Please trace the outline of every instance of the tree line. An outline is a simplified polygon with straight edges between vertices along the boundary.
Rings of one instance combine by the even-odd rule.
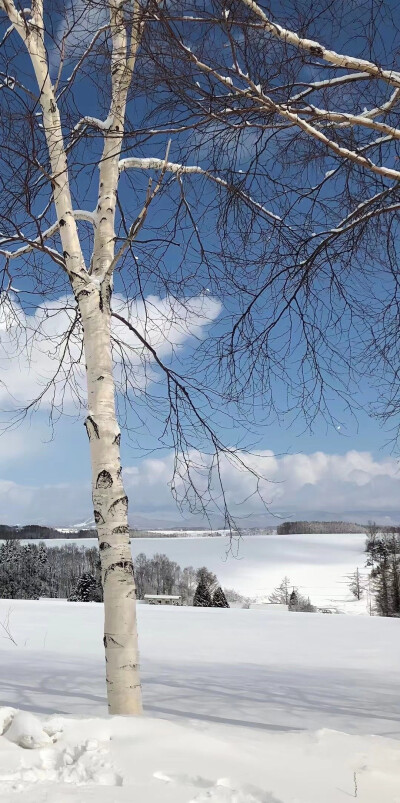
[[[339,521],[287,521],[277,526],[277,535],[296,534],[328,534],[332,533],[337,534],[344,533],[365,533],[366,527],[358,524]]]
[[[371,588],[375,603],[376,611],[379,615],[386,617],[400,617],[400,535],[398,531],[383,533],[379,532],[368,536],[366,545],[367,561],[367,566],[371,567],[370,575],[371,581]]]
[[[17,539],[9,539],[0,544],[0,598],[21,599],[37,599],[41,597],[60,598],[76,601],[103,601],[103,593],[99,552],[97,547],[87,548],[73,544],[46,548],[45,543],[33,544],[23,544]],[[146,594],[180,595],[183,604],[204,607],[229,607],[228,597],[234,603],[246,602],[237,592],[221,589],[215,574],[204,567],[197,569],[191,566],[183,568],[163,554],[156,554],[150,558],[142,553],[137,558],[135,573],[138,599],[144,599]]]
[[[89,548],[80,547],[75,544],[67,544],[60,547],[46,547],[44,542],[23,544],[18,539],[9,539],[0,544],[0,597],[14,599],[37,599],[41,597],[102,600],[99,553],[97,547]],[[88,583],[91,589],[89,597],[82,587],[82,577],[84,585]]]
[[[97,532],[92,529],[81,529],[76,531],[66,532],[62,532],[56,529],[42,525],[32,524],[21,526],[0,524],[0,540],[7,539],[23,540],[38,539],[42,540],[55,539],[66,539],[97,538]]]

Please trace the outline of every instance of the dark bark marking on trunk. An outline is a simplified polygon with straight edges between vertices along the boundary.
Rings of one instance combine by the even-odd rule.
[[[126,512],[128,505],[128,498],[127,496],[123,496],[113,502],[110,507],[108,512],[112,515],[115,511],[115,508],[120,504],[122,504]]]
[[[107,549],[111,548],[111,544],[105,541],[100,543],[99,548],[100,551],[103,551]]]
[[[109,647],[113,646],[122,647],[122,645],[115,639],[110,635],[105,635],[103,641],[105,647]]]
[[[94,515],[96,525],[97,524],[104,524],[105,522],[104,518],[99,510],[94,510]],[[101,549],[104,547],[100,546],[100,550]]]
[[[98,381],[104,380],[104,376],[102,375],[101,375],[97,378],[97,382]]]
[[[134,576],[134,570],[132,561],[122,561],[122,560],[114,563],[109,566],[106,570],[104,578],[104,584],[105,584],[107,577],[109,573],[114,571],[117,569],[122,569],[122,571],[130,575],[130,576]]]
[[[81,296],[89,296],[91,292],[85,289],[82,289],[77,293],[75,297],[78,302]]]
[[[106,470],[102,470],[98,475],[96,483],[96,489],[105,489],[111,487],[113,483],[112,475]]]
[[[99,428],[93,417],[89,415],[84,423],[84,424],[86,428],[89,439],[91,438],[89,424],[91,424],[94,433],[97,439],[100,439]]]
[[[122,533],[127,534],[129,533],[129,529],[127,526],[121,525],[112,529],[112,533],[115,534]]]
[[[115,444],[120,447],[121,435],[120,433],[116,435],[113,442]]]

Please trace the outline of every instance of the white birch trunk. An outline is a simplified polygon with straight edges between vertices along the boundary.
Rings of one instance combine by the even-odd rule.
[[[141,691],[139,674],[135,587],[127,517],[128,501],[123,485],[120,460],[120,431],[116,417],[110,334],[110,311],[108,298],[102,298],[102,292],[94,284],[79,293],[79,304],[83,322],[88,394],[88,413],[85,423],[90,444],[92,475],[92,487],[94,514],[98,533],[104,595],[104,637],[108,707],[111,714],[137,715],[142,712]]]
[[[142,710],[138,665],[135,588],[129,538],[127,511],[128,501],[122,483],[120,459],[120,432],[116,416],[110,333],[110,303],[112,272],[110,268],[114,253],[114,226],[118,163],[121,146],[126,97],[139,39],[132,33],[130,58],[127,63],[127,41],[121,4],[116,0],[110,0],[110,23],[114,44],[112,63],[113,84],[111,110],[114,123],[113,129],[106,138],[100,170],[99,201],[93,261],[93,276],[87,271],[72,206],[66,154],[58,105],[50,78],[46,48],[44,44],[43,1],[36,0],[32,7],[33,26],[28,27],[12,0],[0,0],[0,6],[6,13],[27,48],[39,87],[44,129],[51,165],[53,197],[60,230],[64,262],[82,317],[88,392],[88,412],[86,426],[90,442],[94,515],[98,530],[103,582],[105,622],[104,633],[108,705],[111,714],[140,714]]]

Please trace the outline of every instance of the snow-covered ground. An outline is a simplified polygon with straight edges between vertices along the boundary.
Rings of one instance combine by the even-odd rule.
[[[8,618],[15,644],[4,638],[0,642],[0,704],[38,713],[39,721],[17,717],[0,740],[0,800],[5,803],[69,803],[119,803],[341,803],[355,796],[362,803],[400,803],[400,654],[399,621],[379,618],[256,611],[139,606],[139,629],[146,716],[138,721],[106,718],[102,643],[102,605],[49,600],[36,602],[0,600],[0,622]],[[18,741],[28,745],[30,736],[37,747],[31,751],[18,746]],[[13,713],[5,711],[2,720],[9,720]]]
[[[191,565],[195,567],[205,566],[216,573],[221,584],[252,598],[264,598],[279,584],[285,575],[289,577],[291,582],[318,607],[333,606],[350,613],[368,613],[368,598],[367,593],[359,605],[348,591],[348,575],[359,568],[362,576],[367,577],[365,566],[365,534],[319,535],[284,535],[244,536],[230,545],[229,538],[175,537],[132,539],[131,546],[134,557],[142,551],[149,557],[157,553],[163,553],[183,567]],[[71,542],[71,540],[58,539],[45,542],[51,547]],[[83,546],[94,546],[98,542],[94,539],[83,539],[76,542]]]

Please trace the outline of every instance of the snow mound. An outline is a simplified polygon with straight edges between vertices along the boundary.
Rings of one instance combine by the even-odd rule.
[[[52,743],[52,738],[44,729],[42,724],[38,718],[29,712],[17,712],[13,715],[8,715],[8,723],[3,732],[5,738],[23,748],[28,749],[32,749],[39,748]],[[0,720],[2,717],[2,708],[0,711]]]
[[[48,782],[74,784],[78,786],[93,784],[103,786],[122,786],[122,779],[114,770],[112,765],[108,759],[108,751],[100,747],[96,740],[88,740],[82,744],[69,745],[61,751],[46,749],[40,751],[39,760],[35,766],[20,769],[17,775],[21,781],[32,783]]]
[[[0,756],[3,751],[5,740],[20,748],[36,751],[36,755],[16,762],[17,755],[13,752],[11,764],[19,763],[17,766],[4,772],[0,769],[0,789],[10,789],[21,792],[35,784],[57,784],[64,783],[79,786],[89,785],[110,786],[122,786],[122,778],[114,769],[109,757],[109,750],[95,738],[85,738],[79,742],[77,738],[79,727],[63,741],[64,721],[61,717],[53,717],[44,721],[31,713],[3,707],[0,711],[0,726],[4,724],[0,747]],[[87,728],[84,724],[80,727],[84,735]],[[89,730],[93,733],[96,729],[92,726]]]

